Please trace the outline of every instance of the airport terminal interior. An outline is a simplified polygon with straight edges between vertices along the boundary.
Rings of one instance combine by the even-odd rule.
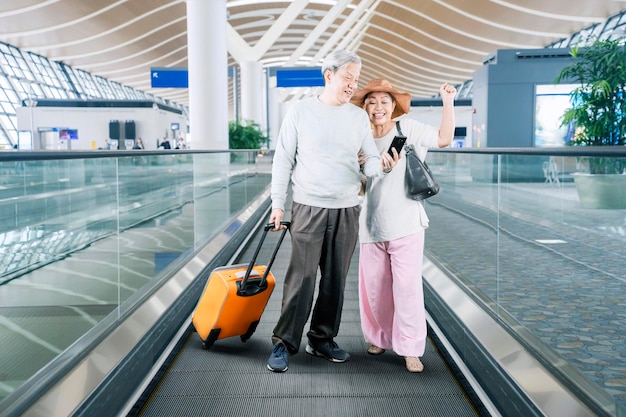
[[[571,61],[571,48],[588,46],[598,39],[625,39],[626,5],[623,1],[405,0],[273,1],[216,0],[208,9],[204,0],[104,1],[56,0],[9,0],[0,6],[0,417],[103,416],[418,416],[626,416],[626,185],[623,173],[606,179],[602,206],[585,195],[581,177],[597,162],[625,166],[626,147],[569,146],[557,118],[567,109],[572,85],[558,86],[551,71]],[[287,107],[322,90],[319,85],[276,85],[281,70],[318,70],[325,55],[340,47],[352,50],[364,59],[359,85],[382,75],[413,98],[408,116],[428,123],[441,117],[440,83],[456,85],[457,126],[452,147],[429,150],[427,161],[441,188],[438,194],[422,202],[430,220],[425,235],[423,282],[428,330],[423,373],[407,373],[403,357],[390,350],[379,356],[368,355],[359,312],[359,244],[351,260],[337,343],[352,356],[347,363],[333,363],[305,353],[306,336],[285,373],[269,372],[265,364],[272,349],[272,331],[280,315],[284,280],[291,251],[291,234],[268,233],[275,132]],[[215,106],[186,87],[159,85],[149,78],[189,65],[195,33],[187,28],[190,10],[205,11],[217,6],[227,13],[225,36],[210,40],[224,50],[225,112],[206,113],[225,120],[255,120],[270,140],[262,149],[228,149],[228,138],[200,138],[193,126],[194,104]],[[191,321],[212,271],[227,266],[246,266],[258,251],[257,265],[267,265],[276,247],[271,272],[277,283],[258,324],[247,337],[229,336],[205,343]],[[184,143],[177,149],[160,149],[163,138]],[[263,92],[265,100],[249,101],[245,94]],[[240,61],[248,53],[260,66]],[[258,79],[249,72],[251,66],[264,74]],[[132,149],[141,136],[146,148]],[[265,85],[250,86],[250,77]]]

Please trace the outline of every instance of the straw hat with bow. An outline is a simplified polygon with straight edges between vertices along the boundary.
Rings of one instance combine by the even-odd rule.
[[[374,79],[369,81],[365,87],[359,91],[352,97],[351,102],[359,107],[363,107],[367,95],[372,92],[385,92],[390,94],[395,99],[396,105],[392,114],[391,118],[394,119],[409,112],[411,103],[411,97],[410,93],[402,92],[392,87],[392,85],[386,79]]]

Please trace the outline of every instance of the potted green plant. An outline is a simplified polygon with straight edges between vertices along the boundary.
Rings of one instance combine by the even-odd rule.
[[[568,144],[572,146],[624,146],[626,142],[626,58],[625,39],[609,39],[597,40],[588,46],[571,48],[571,55],[574,60],[571,64],[563,68],[557,76],[556,83],[573,83],[577,85],[570,95],[572,107],[566,110],[562,117],[562,126],[571,126],[575,131]],[[574,179],[582,206],[588,208],[626,208],[626,191],[621,195],[616,188],[626,181],[626,175],[622,175],[626,166],[624,159],[608,157],[592,157],[581,160],[581,165],[586,167],[588,172],[574,174]]]
[[[229,149],[260,149],[269,143],[269,138],[264,135],[258,123],[251,121],[247,121],[241,123],[238,120],[229,122]],[[242,156],[235,153],[231,153],[231,161],[235,161],[242,158]],[[254,156],[252,156],[252,162],[254,161]]]

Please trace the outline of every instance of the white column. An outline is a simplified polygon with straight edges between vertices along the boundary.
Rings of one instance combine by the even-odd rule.
[[[269,95],[267,108],[269,124],[269,139],[270,137],[269,149],[275,149],[279,129],[281,125],[282,119],[279,100],[279,93],[276,87],[276,77],[268,77],[270,85],[267,90]]]
[[[251,120],[259,124],[262,130],[266,131],[266,121],[264,115],[265,101],[264,80],[263,65],[259,62],[251,61],[240,62],[241,73],[240,71],[241,81],[241,120],[242,122]]]
[[[189,77],[189,107],[191,148],[199,149],[223,150],[228,149],[228,90],[227,57],[226,22],[227,17],[226,0],[187,0],[188,73]]]

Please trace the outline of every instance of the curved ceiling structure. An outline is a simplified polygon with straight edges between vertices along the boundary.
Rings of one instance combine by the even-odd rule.
[[[270,39],[260,60],[266,67],[318,65],[325,55],[337,48],[351,49],[359,54],[363,61],[361,84],[372,78],[386,77],[399,89],[408,91],[415,97],[431,97],[437,94],[439,85],[445,81],[459,85],[471,79],[474,71],[482,65],[485,57],[497,49],[510,48],[542,48],[592,25],[600,23],[626,8],[625,0],[570,1],[566,0],[310,0],[273,1],[227,0],[228,24],[250,47]],[[0,4],[0,41],[149,93],[188,106],[187,89],[151,89],[150,67],[187,67],[186,4],[184,0],[3,0]],[[229,65],[237,66],[238,52],[229,48]],[[283,101],[290,98],[284,93]]]

